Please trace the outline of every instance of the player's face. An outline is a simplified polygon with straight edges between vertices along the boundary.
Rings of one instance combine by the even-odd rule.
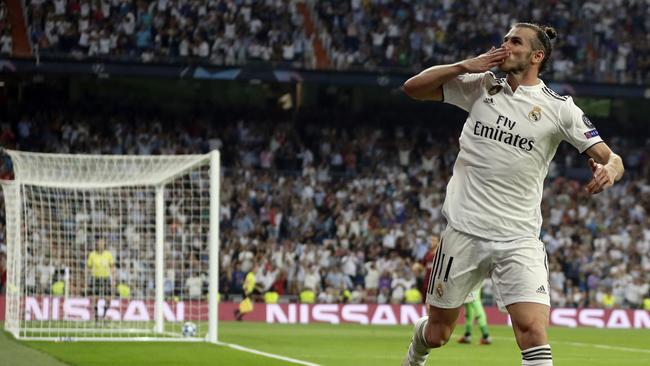
[[[534,53],[539,51],[533,51],[531,41],[536,35],[532,29],[521,27],[515,27],[510,29],[501,46],[505,48],[510,53],[504,61],[504,62],[499,65],[499,69],[504,72],[517,74],[525,72],[531,66]]]

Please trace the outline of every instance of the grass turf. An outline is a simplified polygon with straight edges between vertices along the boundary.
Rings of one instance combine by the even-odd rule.
[[[406,350],[411,334],[411,327],[401,326],[378,326],[313,324],[307,325],[282,325],[278,324],[222,322],[219,328],[220,341],[238,344],[258,350],[322,365],[398,365]],[[225,347],[201,343],[135,342],[17,342],[3,338],[0,342],[0,355],[11,355],[5,359],[25,361],[34,355],[12,352],[11,348],[26,345],[70,365],[79,366],[150,366],[185,365],[190,366],[223,365],[289,365],[290,363],[244,352]],[[554,327],[549,330],[555,366],[587,365],[592,366],[633,366],[650,365],[650,331],[583,328],[574,329]],[[520,355],[510,328],[506,327],[490,327],[495,344],[489,346],[463,345],[455,343],[464,327],[458,326],[450,344],[441,349],[432,351],[428,365],[470,365],[520,365]]]

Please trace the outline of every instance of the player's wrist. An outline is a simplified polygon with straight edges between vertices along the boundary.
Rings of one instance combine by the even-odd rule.
[[[451,66],[457,71],[457,75],[459,75],[470,72],[470,68],[468,64],[469,60],[464,60],[456,63]]]
[[[603,167],[607,173],[608,177],[610,177],[612,181],[613,182],[618,181],[616,180],[620,179],[617,169],[609,163],[603,166]]]
[[[611,174],[615,182],[621,179],[623,175],[625,170],[623,165],[622,160],[617,154],[612,153],[609,160],[605,166]]]

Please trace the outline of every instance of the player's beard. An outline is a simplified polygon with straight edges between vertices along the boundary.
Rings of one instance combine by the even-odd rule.
[[[498,66],[499,70],[509,74],[523,74],[530,66],[530,60],[532,55],[532,51],[521,60],[514,60],[510,64],[508,59],[499,65]]]

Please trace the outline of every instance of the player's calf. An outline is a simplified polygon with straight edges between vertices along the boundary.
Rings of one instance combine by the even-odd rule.
[[[549,316],[549,306],[533,303],[519,303],[508,306],[508,310],[511,316],[513,323],[513,328],[517,342],[521,350],[522,358],[522,366],[553,366],[551,348],[548,342],[546,330],[546,326]]]

